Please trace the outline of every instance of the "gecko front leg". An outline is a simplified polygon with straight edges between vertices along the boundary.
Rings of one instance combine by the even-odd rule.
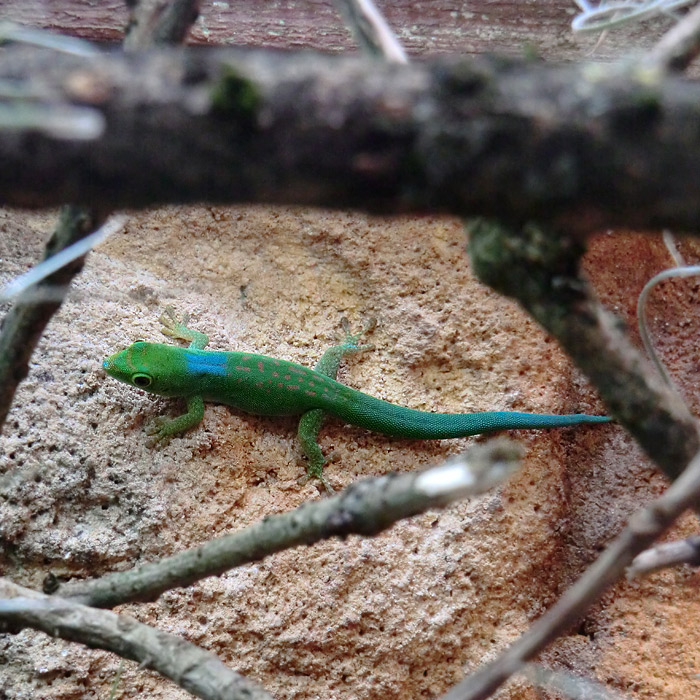
[[[163,334],[177,340],[184,340],[190,342],[189,348],[193,349],[202,350],[209,344],[209,336],[202,332],[191,329],[186,325],[189,319],[188,314],[183,315],[181,319],[176,315],[172,306],[167,306],[159,319],[162,326],[161,331]]]
[[[166,445],[172,437],[198,425],[203,420],[204,412],[204,402],[202,396],[197,394],[187,397],[187,412],[173,419],[162,417],[156,418],[146,430],[153,442]],[[176,340],[184,340],[190,343],[189,348],[201,350],[209,344],[209,337],[204,333],[191,329],[186,325],[190,317],[185,313],[180,319],[176,314],[172,306],[167,306],[159,319],[162,326],[161,330],[163,334]]]
[[[187,412],[173,419],[170,419],[163,416],[154,419],[146,429],[146,433],[151,437],[153,442],[166,446],[172,437],[189,429],[198,425],[203,420],[204,414],[204,402],[202,396],[196,395],[187,398]]]

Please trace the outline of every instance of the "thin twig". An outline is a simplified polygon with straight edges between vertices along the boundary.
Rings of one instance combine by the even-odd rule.
[[[669,229],[664,229],[662,233],[662,239],[666,248],[676,267],[681,267],[686,264],[684,259],[678,248],[677,243],[673,234]]]
[[[651,66],[666,71],[674,71],[679,72],[685,70],[700,53],[700,4],[693,9],[677,24],[662,37],[646,56],[643,65]]]
[[[663,14],[667,15],[696,1],[695,0],[620,0],[607,3],[603,1],[594,6],[587,2],[583,3],[577,3],[584,11],[573,19],[571,29],[575,32],[590,32],[610,29]]]
[[[335,0],[336,5],[344,16],[346,22],[349,26],[359,45],[367,54],[382,58],[385,62],[406,64],[409,60],[403,48],[383,16],[371,0]]]
[[[15,632],[26,627],[40,630],[51,636],[81,643],[92,648],[104,649],[138,662],[142,668],[150,668],[170,679],[185,690],[205,700],[271,700],[271,696],[220,661],[215,655],[175,635],[169,634],[137,621],[127,616],[82,605],[73,601],[46,596],[2,579],[0,586],[0,627]]]
[[[109,607],[129,601],[152,599],[167,589],[186,586],[206,577],[219,575],[232,568],[261,559],[273,553],[299,545],[309,545],[334,536],[345,537],[350,534],[369,536],[378,534],[400,520],[433,508],[443,507],[456,500],[487,490],[509,476],[518,465],[520,447],[504,438],[479,445],[441,466],[415,473],[386,475],[357,482],[339,494],[323,500],[305,503],[293,511],[271,516],[241,531],[214,539],[200,546],[161,560],[94,580],[68,583],[58,587],[60,596],[98,607]]]
[[[31,288],[35,288],[31,294],[26,294],[26,299],[43,299],[54,298],[58,290],[52,289],[37,289],[36,285],[50,275],[78,258],[84,257],[90,250],[123,227],[126,217],[118,216],[112,218],[95,231],[49,257],[12,281],[0,290],[0,302],[10,301],[19,295],[25,293]]]
[[[669,279],[690,277],[700,275],[700,265],[671,268],[662,271],[647,281],[638,298],[637,309],[638,327],[643,344],[648,355],[653,362],[659,373],[669,387],[678,392],[678,390],[665,365],[660,358],[654,347],[648,328],[648,320],[646,308],[649,295],[653,288],[661,282]]]
[[[654,547],[639,554],[633,561],[627,572],[628,578],[645,575],[657,570],[683,564],[694,566],[700,566],[700,536],[696,535],[683,540],[659,544]]]
[[[448,692],[441,700],[485,700],[509,678],[553,640],[568,629],[603,592],[618,580],[636,555],[649,547],[686,509],[700,506],[700,453],[693,458],[687,468],[662,496],[632,515],[626,528],[606,549],[603,553],[563,595],[560,600],[530,627],[523,635],[492,662],[482,667]]]
[[[47,30],[24,26],[10,21],[5,20],[0,23],[0,46],[6,42],[15,42],[33,45],[51,50],[78,56],[91,57],[99,53],[99,49],[93,44],[82,39],[56,34]]]

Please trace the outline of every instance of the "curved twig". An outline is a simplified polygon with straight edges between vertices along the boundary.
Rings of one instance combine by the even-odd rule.
[[[649,295],[653,288],[661,282],[669,279],[690,277],[700,275],[700,265],[671,268],[664,270],[653,277],[645,284],[638,298],[637,307],[637,313],[639,332],[647,354],[653,362],[657,370],[668,386],[677,391],[677,387],[655,349],[648,330],[648,319],[646,311],[646,306]]]

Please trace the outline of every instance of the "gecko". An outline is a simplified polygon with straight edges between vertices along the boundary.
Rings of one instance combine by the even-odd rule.
[[[188,316],[178,319],[172,307],[167,307],[161,317],[162,333],[174,339],[190,342],[187,348],[170,344],[139,341],[105,359],[102,365],[109,376],[147,392],[166,397],[184,397],[187,404],[187,412],[174,419],[159,418],[149,431],[156,441],[164,441],[199,424],[203,418],[205,401],[225,404],[251,414],[274,416],[299,415],[298,439],[307,458],[307,477],[316,477],[328,488],[321,472],[326,461],[317,440],[324,414],[330,414],[350,424],[389,436],[414,439],[449,439],[510,429],[540,429],[609,422],[610,417],[584,414],[540,414],[494,411],[456,414],[426,412],[401,406],[376,398],[336,381],[339,365],[344,356],[373,348],[359,343],[360,337],[371,330],[371,322],[359,333],[352,335],[347,320],[343,319],[344,341],[328,349],[313,369],[288,361],[248,352],[205,350],[210,340],[206,334],[188,327]]]

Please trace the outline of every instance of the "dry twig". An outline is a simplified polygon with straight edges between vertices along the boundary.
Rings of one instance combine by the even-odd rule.
[[[376,56],[390,63],[407,63],[408,59],[403,48],[383,16],[371,0],[335,0],[335,4],[340,10],[362,49],[370,56]]]
[[[700,4],[689,12],[687,16],[663,36],[647,55],[644,61],[645,65],[667,71],[674,71],[679,72],[685,70],[700,52]]]
[[[22,294],[3,319],[0,335],[0,430],[10,409],[17,386],[26,377],[30,358],[47,324],[62,304],[72,279],[83,268],[84,256],[71,262]],[[55,230],[46,248],[45,259],[81,239],[101,223],[96,215],[79,207],[65,207],[62,211]],[[42,290],[50,290],[46,298],[42,297]]]

